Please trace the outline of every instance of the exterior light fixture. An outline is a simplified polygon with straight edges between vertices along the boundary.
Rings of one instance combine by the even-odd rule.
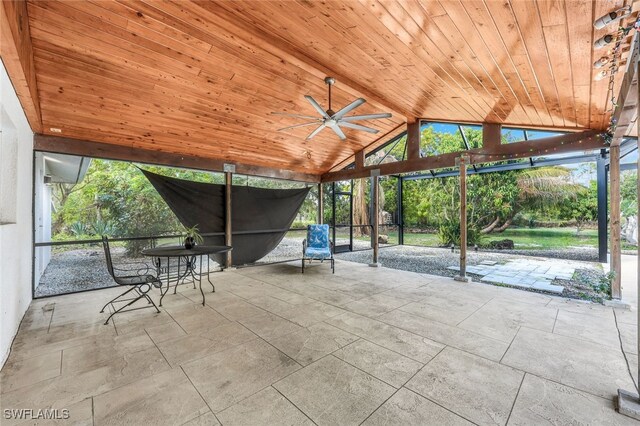
[[[597,81],[603,80],[603,79],[607,77],[608,73],[607,70],[603,70],[595,75],[594,79]]]
[[[56,133],[60,133],[63,131],[59,128],[57,128],[51,127],[50,130],[51,132]]]
[[[604,47],[615,39],[613,35],[611,34],[607,34],[594,42],[594,48],[599,49]]]
[[[608,13],[594,21],[594,27],[597,29],[601,29],[610,24],[623,18],[627,16],[631,13],[631,6],[626,6],[613,11]]]
[[[608,56],[604,56],[594,62],[593,66],[597,69],[602,67],[610,62],[610,58]]]
[[[453,244],[451,244],[451,252],[453,253],[455,249],[455,245]]]

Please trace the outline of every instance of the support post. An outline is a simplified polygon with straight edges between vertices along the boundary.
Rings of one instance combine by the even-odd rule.
[[[622,389],[618,389],[617,408],[620,413],[640,421],[640,399],[636,389],[632,391],[627,391]],[[640,295],[640,260],[637,264],[638,270],[637,289]],[[637,196],[640,196],[640,175],[639,173],[636,188]],[[640,349],[640,334],[636,334],[636,349]],[[637,319],[636,326],[640,326],[640,311],[636,307]],[[636,376],[636,384],[640,376],[640,364],[635,372]],[[638,62],[630,67],[630,72],[637,71]],[[636,102],[636,114],[640,113],[640,102]],[[636,84],[638,92],[637,95],[640,96],[640,85]],[[640,156],[638,159],[638,171],[640,171]],[[636,49],[640,50],[640,45],[632,47]],[[638,256],[640,256],[640,244],[638,247]],[[640,127],[638,127],[638,135],[640,135]],[[640,149],[640,139],[637,142]],[[640,208],[640,201],[636,206]],[[637,32],[633,39],[636,40]],[[613,177],[613,170],[610,175]]]
[[[355,164],[355,168],[359,170],[363,168],[364,168],[365,160],[365,155],[364,150],[360,150],[355,153],[354,159]]]
[[[620,209],[620,149],[619,145],[612,145],[610,148],[610,165],[609,169],[610,185],[610,202],[611,206],[610,217],[610,240],[611,258],[610,269],[614,276],[611,285],[611,298],[616,299],[621,299],[621,282],[620,278],[621,270],[621,244],[620,240],[621,236],[620,219],[621,214]]]
[[[225,172],[225,245],[232,246],[232,192],[232,172]],[[232,265],[232,251],[227,251],[226,256],[225,267],[229,269]]]
[[[397,176],[397,199],[396,203],[397,205],[396,211],[397,210],[398,239],[398,244],[403,246],[404,242],[404,232],[403,199],[403,181],[404,181],[402,176]]]
[[[500,124],[494,123],[484,123],[482,127],[482,138],[483,148],[487,149],[490,148],[498,148],[501,144],[501,133],[502,129]]]
[[[324,218],[324,207],[323,203],[324,197],[324,191],[323,184],[319,182],[317,190],[318,196],[317,217],[318,215],[317,222],[319,224],[323,224]]]
[[[378,261],[379,247],[379,178],[378,174],[371,177],[371,203],[372,207],[371,216],[372,234],[371,232],[373,254],[372,261],[368,266],[375,267],[379,267],[380,265]]]
[[[407,158],[408,160],[420,158],[420,119],[413,119],[407,122]]]
[[[606,150],[602,149],[596,161],[597,171],[597,198],[598,220],[598,238],[599,260],[600,263],[608,263],[608,217],[607,194],[607,179]]]
[[[469,161],[469,158],[465,156],[460,156],[456,162],[459,167],[460,199],[460,274],[453,279],[458,281],[467,282],[470,281],[466,275],[466,263],[467,241],[467,184],[466,180],[467,174],[467,165]]]

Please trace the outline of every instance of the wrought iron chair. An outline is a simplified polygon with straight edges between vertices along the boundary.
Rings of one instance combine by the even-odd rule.
[[[117,284],[123,286],[130,286],[130,288],[104,305],[100,312],[103,313],[107,306],[111,305],[114,311],[109,316],[105,322],[105,326],[113,316],[118,313],[153,307],[159,313],[161,312],[148,294],[153,287],[160,288],[162,284],[157,277],[149,273],[149,268],[146,264],[133,275],[131,273],[134,271],[114,267],[113,265],[108,238],[103,235],[102,241],[109,273]],[[126,309],[142,298],[147,300],[147,305],[141,307]],[[117,309],[115,303],[126,303]],[[131,292],[133,293],[130,298],[123,298]],[[122,274],[117,276],[116,271]]]
[[[329,237],[329,226],[326,224],[316,224],[307,226],[307,237],[303,242],[302,273],[304,273],[305,265],[305,261],[320,260],[321,264],[325,260],[330,260],[331,264],[332,273],[335,273],[335,263],[333,253],[333,243]]]

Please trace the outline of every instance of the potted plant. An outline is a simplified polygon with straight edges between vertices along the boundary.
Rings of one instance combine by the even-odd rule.
[[[197,224],[191,227],[185,227],[184,234],[185,234],[184,245],[185,249],[190,249],[197,245],[203,243],[203,238],[199,232],[198,226]]]

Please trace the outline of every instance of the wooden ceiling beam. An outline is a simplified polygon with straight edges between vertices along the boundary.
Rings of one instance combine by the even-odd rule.
[[[24,0],[0,1],[0,56],[17,94],[28,121],[33,131],[38,132],[42,131],[42,121],[37,86],[36,76],[27,9],[27,2]]]
[[[361,169],[352,169],[326,173],[322,175],[322,182],[328,182],[367,177],[372,175],[372,171],[379,170],[379,175],[390,175],[437,169],[455,166],[455,160],[462,155],[470,156],[469,164],[475,164],[510,160],[535,156],[549,155],[577,151],[581,151],[605,148],[606,144],[600,132],[590,130],[582,132],[567,134],[539,139],[506,144],[432,156],[365,167]]]
[[[170,153],[93,141],[39,134],[34,135],[34,150],[97,158],[179,167],[218,172],[224,171],[224,164],[235,164],[236,174],[240,174],[270,178],[315,183],[319,182],[319,176],[312,174],[235,162],[218,159]]]
[[[616,124],[611,145],[616,146],[620,145],[623,137],[627,135],[637,115],[638,93],[637,85],[638,81],[637,64],[640,45],[640,41],[636,32],[634,36],[631,48],[631,55],[628,62],[628,66],[623,76],[623,78],[617,98],[616,107],[612,116],[612,121]]]

